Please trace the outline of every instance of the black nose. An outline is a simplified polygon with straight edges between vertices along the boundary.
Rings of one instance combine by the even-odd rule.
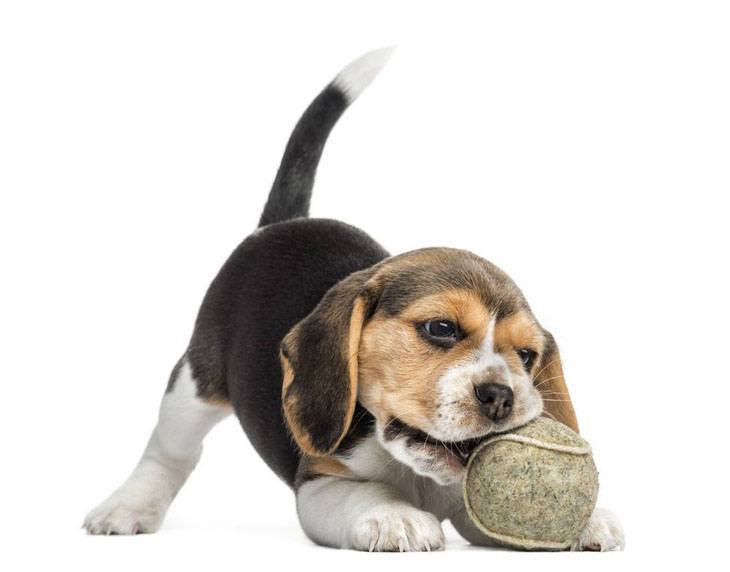
[[[513,403],[513,392],[511,388],[503,384],[490,382],[481,384],[475,387],[475,393],[480,405],[482,412],[491,420],[497,422],[506,418],[511,414]]]

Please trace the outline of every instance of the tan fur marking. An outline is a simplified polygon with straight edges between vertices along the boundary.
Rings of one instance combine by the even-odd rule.
[[[525,370],[523,364],[515,350],[525,348],[531,349],[542,355],[545,343],[542,329],[537,323],[535,319],[525,311],[521,311],[497,322],[495,326],[495,348],[503,357],[512,371],[516,373],[521,373]]]
[[[286,393],[294,378],[294,372],[288,359],[284,355],[280,350],[279,355],[283,370],[282,399],[284,417],[291,432],[299,448],[305,453],[311,455],[317,455],[318,453],[311,442],[308,434],[295,421],[295,416],[293,413],[297,405],[297,401],[295,397],[290,397],[284,400]]]
[[[401,315],[402,320],[414,322],[437,318],[446,318],[458,323],[468,338],[472,339],[477,347],[486,334],[486,330],[491,318],[490,314],[476,293],[468,290],[460,289],[451,289],[418,299],[407,307]]]
[[[359,370],[359,361],[358,357],[360,346],[361,337],[365,316],[365,301],[362,297],[358,297],[353,304],[353,308],[350,319],[348,341],[347,355],[349,376],[350,392],[350,401],[347,408],[345,428],[332,451],[334,451],[345,436],[352,421],[357,401],[358,392]]]
[[[351,472],[342,462],[331,456],[322,456],[316,457],[305,455],[300,462],[300,471],[307,476],[326,476],[349,477],[353,476]]]
[[[541,329],[534,318],[524,311],[520,311],[497,322],[495,329],[495,340],[497,347],[509,347],[516,348],[529,347],[541,354],[544,344],[544,337]]]
[[[360,395],[364,405],[383,422],[394,415],[408,424],[421,427],[428,424],[436,409],[438,396],[434,390],[438,379],[447,369],[459,361],[470,360],[483,341],[489,321],[490,315],[477,295],[473,292],[461,289],[451,289],[417,300],[407,307],[401,315],[394,317],[376,316],[364,327],[360,347]],[[436,318],[446,318],[457,322],[466,334],[466,338],[448,351],[432,346],[422,339],[416,328],[417,323]]]
[[[297,398],[291,397],[284,403],[283,410],[287,425],[295,440],[297,445],[303,453],[314,456],[322,455],[314,446],[308,434],[299,424],[295,423],[295,419],[292,411],[296,409],[297,405]]]
[[[280,349],[279,355],[280,361],[282,365],[283,371],[282,399],[291,384],[294,378],[294,372],[289,361]]]
[[[218,395],[213,395],[211,396],[198,396],[201,400],[213,406],[232,411],[233,407],[229,399],[222,397]]]

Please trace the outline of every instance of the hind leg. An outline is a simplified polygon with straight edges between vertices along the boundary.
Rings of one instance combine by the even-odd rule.
[[[160,408],[158,421],[139,463],[127,480],[103,502],[88,514],[83,525],[90,534],[130,534],[154,532],[158,530],[172,501],[198,462],[202,451],[202,441],[211,428],[231,412],[230,407],[211,403],[198,397],[197,385],[188,362],[184,360],[177,370],[177,376],[164,396]]]

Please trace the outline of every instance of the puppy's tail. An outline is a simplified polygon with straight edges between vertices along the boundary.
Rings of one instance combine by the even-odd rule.
[[[381,48],[367,53],[352,62],[341,71],[334,79],[311,103],[297,123],[287,144],[281,163],[259,222],[259,227],[294,218],[308,216],[311,194],[317,167],[328,136],[339,118],[345,110],[373,80],[391,56],[393,48]]]

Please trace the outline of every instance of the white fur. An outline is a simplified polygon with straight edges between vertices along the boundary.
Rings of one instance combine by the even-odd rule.
[[[374,79],[390,58],[394,50],[394,47],[386,47],[368,52],[343,68],[335,78],[332,83],[344,93],[349,103],[352,103]]]
[[[623,529],[617,517],[607,509],[597,508],[593,513],[588,523],[580,536],[570,549],[574,550],[607,551],[623,550],[625,546],[625,541]]]
[[[425,444],[411,442],[408,436],[389,438],[384,437],[384,427],[380,422],[376,422],[376,429],[375,433],[378,444],[384,449],[396,460],[406,466],[418,476],[433,479],[438,485],[448,485],[460,481],[463,476],[463,467],[450,463],[441,455],[434,456],[432,450]]]
[[[496,317],[493,317],[488,324],[487,329],[484,340],[482,343],[481,352],[483,356],[490,357],[496,355],[494,344],[494,339],[496,324]]]
[[[165,394],[161,403],[158,421],[140,461],[130,477],[103,502],[88,514],[83,525],[90,534],[135,534],[141,532],[154,532],[159,528],[170,504],[196,465],[201,455],[203,439],[210,429],[230,413],[230,409],[205,402],[197,396],[197,386],[187,361],[182,367],[171,391]]]
[[[360,550],[381,551],[418,551],[443,549],[444,537],[439,521],[433,514],[416,508],[400,496],[396,490],[382,482],[362,482],[332,477],[324,477],[303,484],[298,490],[297,505],[300,522],[307,535],[314,541],[323,545]]]

